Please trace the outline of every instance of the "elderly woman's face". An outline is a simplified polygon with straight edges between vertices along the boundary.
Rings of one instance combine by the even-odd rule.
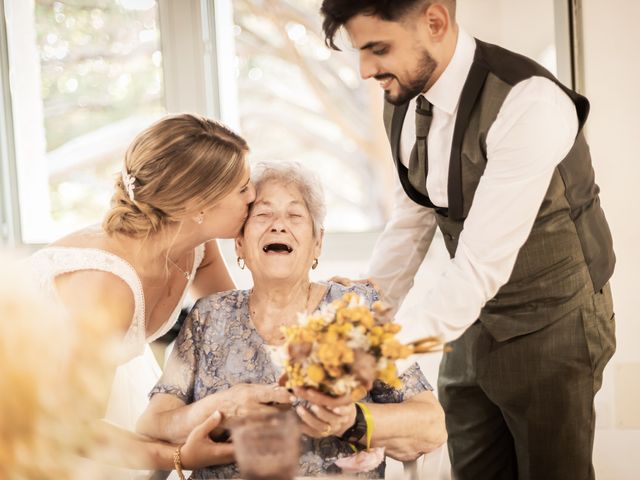
[[[294,184],[283,184],[272,180],[261,185],[246,223],[243,236],[237,239],[238,255],[245,259],[246,264],[253,274],[270,278],[282,278],[295,279],[307,276],[314,259],[320,255],[320,238],[315,238],[313,232],[313,222],[301,192]]]

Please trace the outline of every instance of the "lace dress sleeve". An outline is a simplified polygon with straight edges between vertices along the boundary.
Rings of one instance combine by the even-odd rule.
[[[150,397],[158,393],[162,393],[174,395],[187,404],[192,403],[196,376],[196,369],[199,352],[201,325],[199,308],[197,303],[186,319],[180,331],[163,373],[157,384],[150,393]]]

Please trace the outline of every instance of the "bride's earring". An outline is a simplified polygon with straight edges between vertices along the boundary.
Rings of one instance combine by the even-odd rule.
[[[237,263],[238,267],[242,270],[244,270],[245,266],[245,261],[243,258],[239,257],[237,257]]]
[[[204,220],[204,214],[205,213],[201,212],[200,213],[196,218],[195,220],[197,224],[202,224]]]

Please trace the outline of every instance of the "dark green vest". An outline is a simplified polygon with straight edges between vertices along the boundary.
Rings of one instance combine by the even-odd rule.
[[[589,111],[588,99],[566,88],[544,68],[527,58],[496,46],[476,40],[475,58],[461,95],[453,137],[448,178],[448,209],[439,208],[413,188],[409,182],[406,168],[399,160],[401,130],[409,103],[397,107],[385,102],[385,125],[400,180],[407,195],[418,204],[436,209],[438,225],[443,234],[446,246],[451,257],[455,255],[458,239],[471,206],[476,189],[486,166],[486,136],[511,88],[521,81],[534,76],[546,77],[555,82],[574,102],[579,120],[579,131],[572,149],[556,169],[529,236],[519,253],[510,279],[484,307],[479,318],[495,338],[501,341],[540,329],[580,306],[588,296],[602,289],[612,274],[615,262],[610,231],[600,204],[588,146],[582,130]]]

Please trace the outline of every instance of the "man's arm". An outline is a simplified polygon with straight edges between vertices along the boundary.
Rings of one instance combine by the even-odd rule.
[[[460,237],[455,255],[433,288],[424,295],[408,316],[421,320],[414,325],[423,335],[438,334],[448,341],[455,339],[478,318],[482,308],[510,278],[519,250],[527,239],[550,183],[554,170],[567,154],[574,143],[578,127],[577,115],[573,103],[560,88],[548,79],[534,77],[514,87],[505,101],[497,118],[487,136],[487,166],[476,191],[473,202]]]
[[[394,194],[394,203],[392,215],[375,245],[369,267],[369,277],[373,280],[384,296],[384,300],[388,303],[397,311],[409,290],[412,286],[414,277],[426,254],[432,241],[436,227],[435,214],[433,210],[419,205],[412,201],[405,193],[397,178]]]

